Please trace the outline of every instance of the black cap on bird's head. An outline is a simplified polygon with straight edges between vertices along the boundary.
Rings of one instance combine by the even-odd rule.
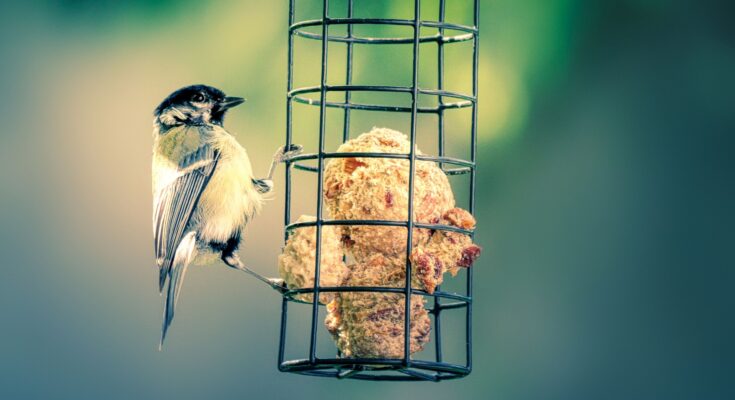
[[[158,123],[165,125],[195,125],[209,123],[222,125],[225,113],[229,109],[245,102],[244,98],[227,96],[219,89],[202,84],[184,87],[172,93],[155,109],[154,114]]]

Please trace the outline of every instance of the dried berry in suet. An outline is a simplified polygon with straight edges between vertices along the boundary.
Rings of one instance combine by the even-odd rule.
[[[463,233],[446,230],[434,230],[428,243],[412,249],[411,260],[415,273],[413,277],[414,283],[418,280],[420,286],[430,293],[434,292],[435,288],[443,282],[443,276],[445,272],[449,272],[455,277],[459,268],[469,268],[479,256],[482,248],[474,244],[469,236]],[[458,208],[453,208],[444,213],[439,223],[467,230],[474,230],[476,221],[473,216],[465,210]]]

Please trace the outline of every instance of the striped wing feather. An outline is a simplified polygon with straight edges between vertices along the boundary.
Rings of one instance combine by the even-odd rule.
[[[183,158],[179,166],[179,170],[186,171],[187,167],[196,164],[202,165],[184,173],[159,191],[154,208],[154,246],[157,263],[160,269],[159,287],[162,291],[169,274],[176,250],[185,235],[187,227],[201,195],[215,170],[219,154],[208,145],[203,145],[195,151]]]

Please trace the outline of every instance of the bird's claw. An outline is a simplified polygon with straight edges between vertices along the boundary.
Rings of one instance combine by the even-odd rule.
[[[283,279],[275,278],[271,278],[269,279],[272,288],[281,294],[284,294],[288,289]]]
[[[274,160],[278,162],[284,162],[289,160],[297,156],[303,152],[303,146],[296,144],[292,144],[280,147],[277,151],[274,156]]]
[[[291,144],[289,145],[280,147],[274,155],[267,177],[260,181],[271,181],[276,168],[279,163],[288,161],[301,154],[303,150],[303,146],[295,144]]]

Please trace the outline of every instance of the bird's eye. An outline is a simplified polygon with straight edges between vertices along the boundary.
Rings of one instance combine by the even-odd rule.
[[[192,95],[192,102],[203,102],[205,99],[203,94],[199,93]]]

